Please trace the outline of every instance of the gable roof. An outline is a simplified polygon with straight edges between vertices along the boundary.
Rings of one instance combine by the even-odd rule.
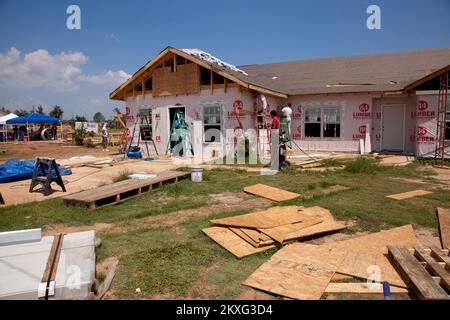
[[[411,84],[418,83],[418,80],[425,79],[432,74],[446,71],[450,69],[450,48],[442,48],[417,51],[403,52],[321,59],[244,66],[238,67],[249,74],[247,80],[252,82],[290,95],[321,94],[355,92],[372,92],[401,91],[408,88]]]
[[[247,88],[262,93],[284,98],[290,95],[375,92],[389,92],[408,91],[433,77],[450,70],[450,48],[444,48],[415,51],[390,53],[311,60],[305,60],[267,64],[240,66],[236,67],[198,49],[177,49],[168,46],[156,57],[150,61],[140,69],[129,79],[110,94],[110,99],[120,99],[127,86],[153,66],[169,52],[179,55],[219,74]]]

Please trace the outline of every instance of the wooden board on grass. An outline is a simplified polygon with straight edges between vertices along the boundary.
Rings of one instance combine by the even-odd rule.
[[[386,196],[387,197],[396,200],[403,200],[419,196],[422,196],[430,194],[433,192],[422,190],[415,190],[413,191],[403,193]]]
[[[367,283],[363,282],[364,283],[329,283],[324,293],[334,293],[332,294],[341,293],[367,294],[382,294],[384,293],[382,284],[376,285],[378,284],[371,284],[370,287]],[[398,294],[407,294],[409,289],[392,286],[390,286],[390,292]]]
[[[280,202],[294,199],[300,196],[300,194],[294,193],[288,191],[273,187],[262,184],[258,184],[250,186],[244,188],[244,192],[263,197],[268,199],[274,201]]]
[[[345,256],[345,253],[339,250],[330,249],[320,246],[299,243],[295,243],[285,247],[277,252],[271,259],[260,267],[249,277],[245,280],[244,285],[277,295],[295,299],[306,300],[316,300],[320,299],[339,265]]]
[[[394,262],[398,270],[403,276],[414,291],[421,299],[434,300],[449,299],[449,295],[435,282],[433,278],[405,246],[388,246],[389,254]]]
[[[241,258],[273,248],[275,246],[267,246],[259,248],[254,247],[246,241],[244,240],[229,229],[225,227],[212,227],[201,230],[209,237],[228,251],[240,259]]]
[[[441,242],[442,248],[445,249],[450,249],[450,210],[448,209],[439,208],[438,207],[437,212],[439,227],[439,231]]]
[[[334,220],[333,216],[329,210],[319,207],[309,207],[311,208],[306,208],[301,211],[305,218],[304,217],[305,224],[290,225],[282,226],[270,229],[259,229],[264,233],[270,237],[274,236],[274,239],[281,243],[295,240],[299,240],[316,236],[321,234],[339,231],[345,229],[345,225]],[[316,223],[320,218],[321,222],[320,223]],[[307,226],[308,222],[312,225]]]
[[[375,272],[380,271],[381,281],[388,281],[390,284],[405,287],[406,285],[403,280],[387,257],[388,252],[387,247],[391,245],[403,245],[409,247],[414,247],[418,244],[411,224],[405,226],[353,238],[345,240],[322,245],[329,248],[339,249],[348,253],[344,260],[337,270],[338,273],[352,276],[362,279],[368,279],[373,276]]]
[[[270,208],[264,211],[257,212],[220,219],[211,220],[210,222],[215,225],[250,228],[270,228],[286,224],[289,224],[302,221],[304,217],[298,210],[298,206],[287,206],[285,207],[276,207]]]
[[[240,228],[229,227],[230,230],[253,246],[253,247],[258,248],[266,246],[275,244],[275,241],[270,239],[270,240],[265,241],[257,240],[252,239],[254,238],[249,237],[247,233],[242,230],[244,229]]]

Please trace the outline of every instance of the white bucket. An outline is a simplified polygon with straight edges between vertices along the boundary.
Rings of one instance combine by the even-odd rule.
[[[202,182],[202,175],[203,169],[199,167],[195,167],[191,168],[191,181],[196,182]]]

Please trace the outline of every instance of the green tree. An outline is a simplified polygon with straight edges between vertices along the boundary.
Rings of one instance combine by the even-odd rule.
[[[85,116],[75,116],[75,121],[78,122],[87,122],[87,120]]]
[[[18,109],[13,112],[18,116],[23,116],[28,114],[30,113],[26,110],[22,109]]]
[[[93,117],[94,122],[101,123],[99,122],[104,122],[105,120],[105,119],[104,115],[100,112],[96,112]]]
[[[50,116],[55,117],[61,119],[63,115],[64,112],[61,106],[55,105],[51,111],[49,113]]]
[[[8,114],[12,112],[8,109],[4,107],[1,107],[0,110],[1,113]]]
[[[36,109],[36,113],[41,114],[45,114],[44,110],[41,104],[39,104]]]

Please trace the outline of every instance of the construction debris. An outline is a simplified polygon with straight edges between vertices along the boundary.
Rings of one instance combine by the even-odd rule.
[[[448,300],[450,297],[446,291],[450,291],[450,273],[448,270],[448,265],[444,262],[438,261],[429,253],[432,251],[421,248],[410,250],[404,246],[388,246],[390,258],[391,257],[399,273],[404,277],[408,284],[420,299],[431,300]],[[448,251],[440,253],[448,257]],[[425,269],[423,264],[426,265]]]
[[[416,190],[412,191],[403,193],[386,196],[387,197],[396,200],[403,200],[415,197],[427,195],[432,193],[433,192],[422,190]]]
[[[342,293],[365,294],[382,294],[384,293],[382,284],[372,283],[369,285],[367,282],[351,283],[347,283],[329,283],[324,293],[330,293],[335,294]],[[402,294],[408,294],[408,289],[392,286],[390,286],[391,293]]]
[[[448,209],[439,208],[437,209],[437,213],[439,228],[439,233],[441,241],[442,248],[445,249],[450,249],[450,210]]]
[[[56,237],[52,236],[31,239],[30,234],[24,231],[16,233],[14,237],[15,244],[5,244],[0,247],[0,292],[0,299],[23,299],[32,300],[41,298],[46,299],[87,299],[91,293],[91,289],[95,279],[95,231],[72,233]],[[19,234],[24,235],[24,239],[18,239]],[[35,229],[30,233],[35,234]]]
[[[309,245],[297,243],[286,246],[275,254],[272,258],[253,273],[243,284],[279,295],[297,299],[319,299],[326,290],[331,279],[335,279],[335,275],[340,274],[368,280],[375,283],[368,288],[358,284],[347,285],[347,287],[331,287],[330,292],[336,292],[363,291],[367,293],[381,290],[381,283],[386,281],[397,288],[393,291],[407,292],[407,286],[387,257],[389,245],[410,246],[416,246],[417,242],[411,225],[345,240],[321,245]],[[322,209],[323,213],[322,217],[326,218],[327,210]],[[317,224],[304,229],[312,228],[321,224]]]
[[[380,271],[380,282],[388,281],[390,284],[405,287],[407,286],[394,268],[387,257],[387,246],[392,245],[414,247],[418,244],[411,224],[401,227],[357,237],[324,245],[325,247],[338,249],[342,251],[347,252],[347,256],[337,270],[338,273],[351,276],[362,279],[368,279],[373,277],[376,271]],[[372,267],[375,266],[376,270]]]
[[[273,293],[280,296],[303,300],[316,300],[320,298],[344,257],[345,253],[336,249],[330,249],[325,247],[298,243],[294,243],[285,247],[277,252],[271,259],[256,270],[250,277],[245,280],[244,284],[253,288]]]
[[[139,196],[143,193],[152,191],[152,190],[161,186],[165,183],[175,183],[182,179],[190,178],[191,172],[184,172],[166,171],[161,173],[155,178],[140,180],[134,180],[134,179],[122,181],[108,185],[100,187],[94,190],[89,190],[78,193],[65,196],[63,200],[65,204],[83,205],[92,210],[108,205],[119,204],[132,198]]]
[[[294,193],[262,184],[255,184],[257,185],[249,186],[244,188],[244,192],[263,197],[278,202],[290,200],[294,199],[300,196],[300,194]]]
[[[287,242],[294,241],[344,229],[345,225],[335,221],[331,213],[326,209],[318,207],[307,208],[294,206],[288,206],[286,207],[276,207],[270,208],[264,211],[220,219],[210,220],[216,227],[204,229],[203,232],[230,252],[239,258],[260,252],[274,247],[275,244],[283,244]]]
[[[231,253],[239,259],[244,257],[274,248],[274,246],[268,246],[256,248],[246,241],[237,235],[232,231],[228,228],[224,227],[212,227],[201,230],[209,237]]]

